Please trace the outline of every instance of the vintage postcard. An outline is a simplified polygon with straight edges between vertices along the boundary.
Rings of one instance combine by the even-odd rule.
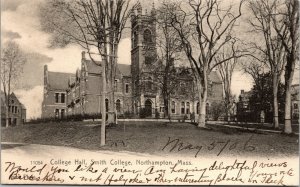
[[[127,0],[1,0],[1,184],[76,185],[245,185],[299,186],[299,0],[289,0]]]

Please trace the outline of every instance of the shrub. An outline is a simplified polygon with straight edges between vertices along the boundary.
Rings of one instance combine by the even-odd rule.
[[[213,119],[213,120],[217,121],[219,118],[220,117],[225,113],[225,107],[223,102],[213,102],[210,107],[210,111],[209,111]]]

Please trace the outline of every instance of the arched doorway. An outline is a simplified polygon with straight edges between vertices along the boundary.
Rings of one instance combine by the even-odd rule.
[[[118,99],[116,102],[116,108],[118,115],[121,111],[121,101]]]
[[[149,99],[145,101],[145,116],[147,117],[152,116],[152,103]]]

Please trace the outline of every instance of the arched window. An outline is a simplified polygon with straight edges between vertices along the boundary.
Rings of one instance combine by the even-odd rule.
[[[185,114],[185,102],[182,102],[181,105],[181,114]]]
[[[171,112],[174,113],[175,113],[175,101],[172,101],[171,106]]]
[[[150,30],[148,29],[147,28],[144,32],[144,42],[147,43],[151,43],[152,41],[152,36],[150,35],[152,35]]]
[[[120,113],[121,109],[121,101],[118,99],[116,102],[116,107],[117,113]]]
[[[152,78],[150,77],[148,77],[147,84],[147,88],[148,90],[152,90]]]
[[[134,47],[136,47],[138,42],[138,39],[137,32],[134,32],[133,35],[133,41]]]
[[[105,99],[105,103],[106,111],[107,113],[109,109],[109,100],[107,99]]]
[[[200,104],[198,101],[196,107],[197,107],[196,110],[197,114],[199,114],[199,110]]]
[[[189,114],[190,112],[190,103],[188,101],[186,104],[186,114]]]

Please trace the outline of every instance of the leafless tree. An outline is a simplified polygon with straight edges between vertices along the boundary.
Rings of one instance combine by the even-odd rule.
[[[157,10],[157,34],[156,38],[158,53],[158,61],[162,62],[155,68],[153,72],[157,77],[156,81],[158,86],[159,86],[162,93],[164,104],[164,115],[165,117],[170,115],[170,109],[169,104],[171,94],[175,89],[178,84],[178,78],[176,75],[175,67],[175,63],[179,58],[179,54],[182,49],[180,39],[176,33],[176,32],[170,23],[170,16],[168,12],[164,6]],[[167,6],[167,2],[163,3]]]
[[[215,67],[229,60],[242,56],[241,52],[237,51],[231,56],[218,62],[215,61],[215,57],[219,54],[222,47],[233,40],[234,40],[233,29],[237,21],[242,14],[241,11],[243,0],[239,2],[237,7],[238,11],[234,11],[234,5],[229,6],[223,5],[217,0],[209,0],[205,1],[199,0],[188,0],[188,3],[174,3],[173,6],[169,6],[168,9],[171,19],[171,24],[177,32],[181,40],[186,56],[190,63],[195,75],[199,92],[200,108],[198,126],[201,127],[205,127],[206,106],[208,87],[208,76]]]
[[[286,52],[286,56],[285,75],[284,74],[285,80],[285,89],[286,93],[285,100],[285,127],[284,132],[290,134],[288,133],[292,133],[291,122],[291,89],[296,63],[299,62],[299,0],[287,0],[283,1],[278,1],[277,7],[277,11],[272,15],[271,20],[281,42]]]
[[[9,41],[3,45],[1,53],[1,79],[3,91],[4,93],[5,103],[6,127],[10,126],[9,125],[9,117],[10,101],[10,97],[12,89],[12,87],[16,82],[18,78],[18,76],[22,73],[23,67],[26,61],[26,59],[18,44],[13,41]]]
[[[129,1],[123,0],[87,0],[89,1],[81,0],[70,1],[66,0],[51,0],[41,9],[43,28],[54,34],[54,43],[63,39],[61,45],[63,46],[69,43],[73,43],[77,44],[87,51],[91,60],[96,64],[100,66],[102,65],[102,103],[104,103],[107,93],[110,98],[110,102],[108,119],[108,123],[113,122],[115,109],[114,98],[114,87],[119,43],[122,37],[122,33],[125,27],[129,14]],[[102,106],[103,115],[102,113],[101,141],[101,145],[105,145],[105,117],[104,113],[106,109],[104,104]],[[100,55],[102,59],[102,64],[95,60],[95,55]]]
[[[231,90],[231,86],[233,73],[237,64],[238,58],[233,58],[225,62],[218,65],[217,68],[222,80],[224,93],[225,97],[225,101],[224,105],[227,116],[227,120],[229,121],[230,115],[230,110],[233,105],[233,98],[234,100]],[[229,42],[230,46],[224,46],[222,50],[220,50],[220,53],[215,57],[215,61],[218,62],[222,61],[227,58],[231,56],[235,56],[234,54],[236,50],[237,50],[235,45],[237,41]]]
[[[272,17],[276,12],[278,0],[256,0],[254,1],[250,1],[249,6],[255,18],[249,20],[252,29],[251,31],[260,35],[263,37],[262,44],[263,45],[259,45],[258,42],[252,44],[257,51],[260,55],[256,57],[262,62],[265,63],[268,68],[272,76],[272,80],[273,84],[272,83],[273,95],[273,123],[275,128],[279,128],[278,109],[278,88],[280,81],[280,79],[284,71],[285,59],[285,51],[282,43],[277,33],[273,27],[273,24],[279,24],[272,21]]]

